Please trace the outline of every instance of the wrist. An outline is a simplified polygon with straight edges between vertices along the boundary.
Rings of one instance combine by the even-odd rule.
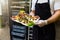
[[[47,25],[48,24],[48,20],[44,20],[45,24]]]
[[[47,22],[49,25],[52,21],[48,19],[47,18]]]

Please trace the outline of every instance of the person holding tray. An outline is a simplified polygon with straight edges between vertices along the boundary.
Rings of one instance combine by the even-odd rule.
[[[55,26],[54,22],[58,20],[60,16],[60,0],[32,0],[32,6],[31,10],[32,10],[29,15],[36,16],[37,14],[40,18],[41,19],[37,22],[35,23],[37,24],[33,26],[33,40],[55,40],[55,34],[56,36],[55,30]],[[53,14],[53,15],[52,16],[52,14]]]

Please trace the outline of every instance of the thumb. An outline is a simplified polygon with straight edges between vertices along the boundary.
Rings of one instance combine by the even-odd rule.
[[[30,13],[29,14],[29,15],[34,16],[34,13],[32,12]]]

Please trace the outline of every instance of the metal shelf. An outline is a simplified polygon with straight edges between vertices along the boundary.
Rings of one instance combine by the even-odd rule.
[[[20,11],[18,10],[12,10],[13,12],[16,11]]]
[[[23,8],[25,7],[17,6],[11,6],[11,8]]]
[[[32,34],[29,34],[29,36],[32,36]]]
[[[32,37],[29,37],[29,39],[32,39]]]
[[[16,2],[12,2],[12,4],[17,4],[20,3],[18,4],[22,3],[26,3],[26,2],[27,1],[20,1]],[[29,3],[31,2],[27,2],[28,3]]]
[[[33,32],[31,29],[30,32]]]
[[[16,0],[11,0],[11,4],[10,7],[11,11],[10,9],[12,15],[18,14],[17,13],[21,10],[19,9],[24,9],[25,7],[24,6],[27,2],[27,6],[29,6],[29,13],[31,8],[31,2],[30,4],[31,0],[27,1],[28,0],[21,1],[23,0],[18,0],[14,1]],[[32,33],[29,32],[33,32],[30,28],[26,29],[28,30],[27,37],[28,35],[27,40],[33,39],[32,38]],[[17,24],[16,23],[16,25],[17,25]],[[16,31],[16,30],[15,29],[15,31]],[[18,31],[19,31],[19,30],[18,29]],[[16,33],[16,35],[17,35],[17,34]],[[18,36],[19,36],[19,35],[18,34]]]

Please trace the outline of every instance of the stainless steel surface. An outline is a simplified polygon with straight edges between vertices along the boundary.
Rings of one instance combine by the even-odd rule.
[[[9,11],[8,4],[8,0],[1,0],[1,4],[2,8],[1,6],[2,10],[2,25],[4,25],[4,27],[6,23],[9,23]]]

